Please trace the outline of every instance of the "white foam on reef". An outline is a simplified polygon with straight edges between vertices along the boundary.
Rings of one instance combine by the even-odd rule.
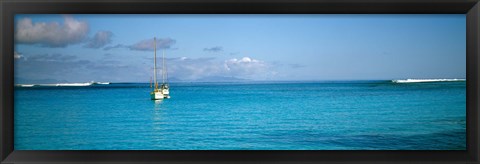
[[[19,84],[15,86],[24,87],[32,87],[36,85],[33,84]]]
[[[83,86],[100,85],[108,85],[111,83],[109,82],[95,82],[91,81],[93,82],[81,83],[66,83],[48,84],[17,84],[14,86],[21,87],[33,87],[37,86],[44,87],[74,87]]]
[[[58,83],[56,84],[35,84],[35,86],[51,87],[62,87],[77,86],[89,86],[93,84],[91,83]]]
[[[450,82],[461,81],[465,81],[465,79],[406,79],[404,80],[392,80],[393,83],[414,83],[431,82]]]
[[[93,82],[93,84],[98,85],[108,85],[111,83],[109,82]]]
[[[94,84],[92,83],[58,83],[60,84],[55,84],[55,86],[89,86]]]

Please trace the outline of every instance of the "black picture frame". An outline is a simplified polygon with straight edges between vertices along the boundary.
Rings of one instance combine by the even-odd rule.
[[[315,162],[326,162],[367,163],[372,161],[379,162],[424,162],[479,163],[479,120],[478,103],[480,94],[478,76],[479,65],[480,29],[480,5],[478,0],[245,0],[143,0],[139,1],[131,0],[102,0],[98,1],[88,0],[4,0],[0,2],[1,22],[1,37],[0,92],[0,162],[5,163],[30,163],[74,162],[85,163],[119,162],[146,163],[152,162],[167,163],[176,162],[209,163],[216,162],[221,163],[236,162],[240,163],[279,162]],[[14,121],[13,107],[14,45],[14,14],[466,14],[467,83],[467,150],[451,151],[166,151],[162,150],[158,151],[19,151],[13,149]]]

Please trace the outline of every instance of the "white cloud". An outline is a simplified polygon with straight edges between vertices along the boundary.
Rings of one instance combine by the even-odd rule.
[[[28,55],[28,60],[17,60],[15,65],[16,75],[25,79],[51,79],[64,80],[72,82],[99,81],[130,82],[146,82],[152,76],[153,70],[153,58],[148,56],[141,66],[124,60],[99,60],[97,61],[83,60],[73,55],[55,54],[39,54],[35,55]],[[243,79],[262,80],[266,80],[274,75],[274,71],[270,64],[266,62],[248,57],[237,59],[222,60],[214,58],[199,58],[180,57],[176,58],[167,58],[166,61],[169,79],[193,81],[198,80],[220,80],[224,77],[233,79],[238,78]],[[161,73],[161,60],[157,65]],[[16,55],[22,55],[16,52]]]
[[[108,46],[104,48],[102,49],[106,51],[113,49],[120,48],[127,48],[128,46],[122,44],[118,44],[114,46]]]
[[[83,47],[90,48],[95,48],[97,49],[102,47],[112,42],[111,38],[113,35],[113,33],[109,31],[98,31],[93,38],[89,40],[89,42]]]
[[[85,77],[85,74],[90,73],[83,68],[92,63],[90,61],[82,60],[76,60],[76,57],[72,55],[50,54],[46,54],[32,55],[28,54],[28,60],[18,60],[15,64],[15,76],[30,80],[35,79],[62,79],[70,81],[76,81],[77,78]]]
[[[154,43],[155,45],[154,39],[146,39],[127,47],[131,50],[148,51],[153,51],[154,49]],[[159,48],[170,48],[176,41],[170,38],[166,38],[162,39],[157,39],[156,42],[156,47]]]
[[[15,42],[22,44],[36,44],[49,47],[65,47],[72,44],[76,44],[81,42],[85,40],[87,36],[89,28],[88,23],[83,21],[79,21],[70,16],[64,16],[64,20],[63,24],[56,22],[37,22],[33,23],[32,19],[28,18],[24,18],[18,21],[16,26],[15,35]]]
[[[118,48],[127,48],[131,50],[142,51],[154,51],[154,43],[155,45],[154,39],[147,39],[138,42],[132,45],[116,44],[118,45],[113,46],[109,46],[104,48],[103,50],[108,50]],[[176,40],[169,38],[161,38],[156,40],[156,45],[157,49],[167,49],[171,48],[172,45],[176,43]]]
[[[173,77],[184,80],[195,80],[204,78],[209,77],[230,77],[261,80],[269,78],[275,75],[274,71],[273,71],[271,66],[266,62],[248,57],[245,57],[238,59],[235,58],[223,61],[221,60],[217,60],[214,58],[196,58],[181,57],[177,58],[167,58],[167,67],[169,74]]]
[[[246,77],[255,76],[260,76],[264,74],[268,74],[270,66],[270,65],[263,61],[262,61],[248,57],[244,57],[240,59],[233,58],[224,62],[224,66],[225,68],[230,74],[240,76],[248,76]]]
[[[220,63],[213,58],[193,58],[181,57],[179,58],[171,58],[167,60],[167,69],[170,75],[173,77],[184,80],[195,80],[204,77],[212,76],[221,75],[223,71]]]
[[[218,52],[222,52],[223,51],[223,47],[218,46],[214,46],[216,47],[204,48],[203,51],[211,52],[215,52],[213,53]]]
[[[54,83],[63,81],[72,82],[104,81],[117,82],[143,82],[147,81],[149,75],[147,71],[143,70],[143,67],[138,65],[133,65],[129,62],[124,62],[120,60],[86,60],[77,58],[75,55],[55,54],[36,54],[34,55],[28,54],[28,60],[17,60],[15,64],[15,79],[21,79],[22,83],[38,83],[43,79],[49,79],[48,83],[52,82]]]

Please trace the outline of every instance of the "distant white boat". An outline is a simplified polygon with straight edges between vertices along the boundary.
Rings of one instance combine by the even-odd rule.
[[[166,98],[170,98],[169,93],[169,86],[167,82],[166,84],[166,79],[168,75],[167,75],[165,63],[165,54],[163,49],[162,53],[163,57],[162,58],[162,84],[160,85],[160,89],[157,81],[156,62],[156,38],[154,38],[154,84],[153,88],[151,84],[151,87],[154,89],[150,92],[150,96],[152,100],[161,100]]]
[[[392,80],[392,82],[397,83],[414,83],[431,82],[448,82],[461,81],[465,81],[465,79],[407,79],[403,80]]]

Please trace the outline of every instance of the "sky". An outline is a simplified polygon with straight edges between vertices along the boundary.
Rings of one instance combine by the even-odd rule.
[[[406,15],[364,14],[350,15],[346,14],[340,15],[321,14],[305,15],[301,14],[293,15],[169,15],[165,14],[149,15],[93,15],[79,14],[75,15],[41,14],[30,15],[18,14],[15,18],[15,83],[62,82],[87,82],[91,81],[110,82],[148,82],[153,76],[154,36],[157,40],[158,71],[161,72],[161,54],[165,52],[168,76],[171,81],[212,81],[230,79],[239,79],[261,81],[338,80],[382,80],[416,78],[466,78],[466,19],[464,14]]]

